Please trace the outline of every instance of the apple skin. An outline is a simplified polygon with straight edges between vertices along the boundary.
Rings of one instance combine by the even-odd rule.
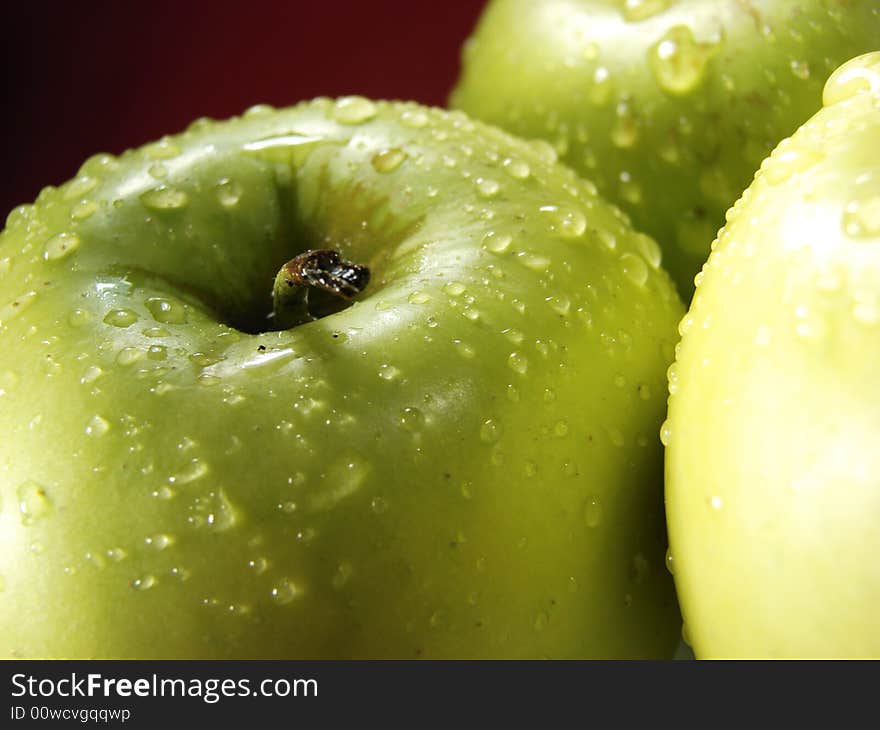
[[[667,514],[675,579],[688,634],[697,657],[880,657],[880,624],[877,619],[880,579],[875,557],[880,549],[880,376],[876,365],[880,356],[880,78],[880,53],[855,58],[832,75],[825,89],[825,107],[774,151],[731,212],[702,274],[690,310],[680,327],[683,336],[669,378],[669,419],[665,426]]]
[[[454,657],[670,657],[681,625],[672,581],[664,566],[662,451],[656,435],[665,411],[665,376],[683,309],[652,240],[628,227],[622,214],[556,160],[548,145],[523,142],[456,112],[354,98],[318,100],[281,111],[260,106],[229,122],[198,121],[188,131],[119,156],[97,155],[69,182],[12,212],[0,241],[0,537],[0,655],[27,657],[377,658]],[[305,249],[329,246],[372,268],[372,282],[359,300],[342,312],[284,331],[264,332],[274,276],[285,260]]]
[[[664,249],[664,261],[686,302],[693,293],[693,277],[700,269],[727,210],[751,180],[754,171],[775,145],[820,108],[823,82],[835,68],[854,55],[875,50],[880,32],[880,7],[872,0],[496,0],[489,3],[474,33],[464,47],[461,77],[451,96],[451,105],[522,136],[544,138],[554,145],[564,161],[597,185],[601,193],[629,214],[636,228],[653,236]]]

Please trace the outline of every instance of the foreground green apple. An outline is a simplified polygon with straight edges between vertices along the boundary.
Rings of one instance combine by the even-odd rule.
[[[275,111],[260,107],[229,123],[198,122],[186,132],[121,156],[89,159],[76,178],[12,213],[0,243],[0,490],[1,654],[5,656],[216,657],[504,657],[667,656],[681,626],[671,578],[665,574],[661,450],[655,434],[664,415],[665,377],[682,309],[652,240],[631,230],[593,188],[559,165],[547,145],[528,144],[455,113],[351,97]],[[351,307],[313,319],[310,284],[328,278],[355,299]]]
[[[462,76],[451,98],[452,105],[525,136],[543,137],[553,143],[566,162],[595,182],[601,193],[628,212],[637,228],[655,237],[664,249],[664,262],[686,299],[693,293],[693,278],[704,262],[725,212],[751,180],[754,170],[775,145],[820,108],[822,84],[834,68],[856,54],[876,50],[880,36],[880,4],[872,0],[492,0],[464,51]]]
[[[680,326],[684,337],[669,377],[670,411],[663,438],[667,441],[667,509],[675,579],[689,636],[698,657],[880,656],[880,573],[876,561],[880,542],[880,230],[880,54],[868,54],[845,65],[831,77],[825,89],[825,108],[776,150],[733,210],[710,258],[688,314]]]

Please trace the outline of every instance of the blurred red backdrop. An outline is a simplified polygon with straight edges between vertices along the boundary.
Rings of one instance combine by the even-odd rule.
[[[74,175],[80,163],[95,152],[116,152],[180,130],[199,115],[224,119],[258,102],[282,106],[320,95],[360,94],[377,98],[409,99],[442,106],[457,76],[461,45],[476,22],[485,0],[456,0],[448,4],[415,0],[238,1],[196,1],[58,2],[31,0],[4,6],[0,13],[4,36],[5,101],[0,125],[5,173],[0,178],[0,222],[15,205],[33,200],[43,185],[60,183]]]

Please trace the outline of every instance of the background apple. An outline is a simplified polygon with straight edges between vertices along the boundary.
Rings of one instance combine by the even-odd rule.
[[[115,158],[98,154],[70,181],[13,212],[0,239],[0,562],[0,655],[67,657],[664,657],[672,653],[681,626],[671,579],[665,569],[661,450],[656,435],[665,410],[665,375],[682,309],[653,240],[635,232],[544,144],[526,143],[457,113],[348,96],[276,111],[261,106],[228,123],[195,122],[188,131]],[[352,307],[288,330],[269,332],[272,279],[288,258],[308,248],[330,248],[371,269],[370,285]]]
[[[451,98],[451,105],[524,136],[550,140],[565,161],[595,183],[602,194],[629,213],[636,227],[655,237],[664,249],[664,263],[687,301],[693,292],[693,279],[708,255],[709,247],[728,209],[750,181],[754,170],[775,145],[820,108],[822,84],[834,68],[851,56],[876,49],[880,35],[880,6],[873,0],[514,0],[490,1],[474,34],[464,47],[462,76]]]
[[[880,336],[880,53],[852,60],[833,75],[824,90],[825,107],[790,138],[779,145],[733,210],[710,258],[681,331],[683,335],[676,363],[669,373],[669,420],[663,431],[667,447],[667,511],[675,579],[689,636],[698,657],[880,657],[880,625],[875,608],[880,597],[880,575],[875,558],[880,546],[877,523],[880,512]]]

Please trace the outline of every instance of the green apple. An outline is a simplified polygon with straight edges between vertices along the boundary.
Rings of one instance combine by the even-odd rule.
[[[773,152],[729,216],[699,283],[689,314],[681,323],[683,338],[669,377],[669,419],[662,433],[666,444],[667,513],[675,578],[687,630],[697,657],[880,657],[880,626],[876,609],[880,596],[880,571],[876,566],[880,536],[880,306],[880,53],[855,58],[835,72],[824,89],[824,108]]]
[[[671,577],[666,574],[661,449],[656,434],[665,412],[665,376],[683,309],[653,240],[628,228],[623,215],[555,159],[549,145],[523,142],[456,112],[349,97],[276,110],[260,107],[228,122],[199,121],[185,132],[120,156],[94,156],[74,179],[11,213],[0,243],[0,577],[0,655],[29,657],[661,657],[671,654],[681,625]]]
[[[880,35],[880,4],[872,0],[519,0],[490,1],[475,32],[464,48],[462,76],[450,99],[453,106],[524,136],[544,138],[553,143],[564,160],[596,184],[602,194],[626,210],[637,228],[656,238],[664,249],[664,262],[686,300],[693,294],[693,276],[700,270],[726,211],[752,179],[753,172],[774,146],[820,108],[822,85],[832,70],[850,57],[876,49]]]

